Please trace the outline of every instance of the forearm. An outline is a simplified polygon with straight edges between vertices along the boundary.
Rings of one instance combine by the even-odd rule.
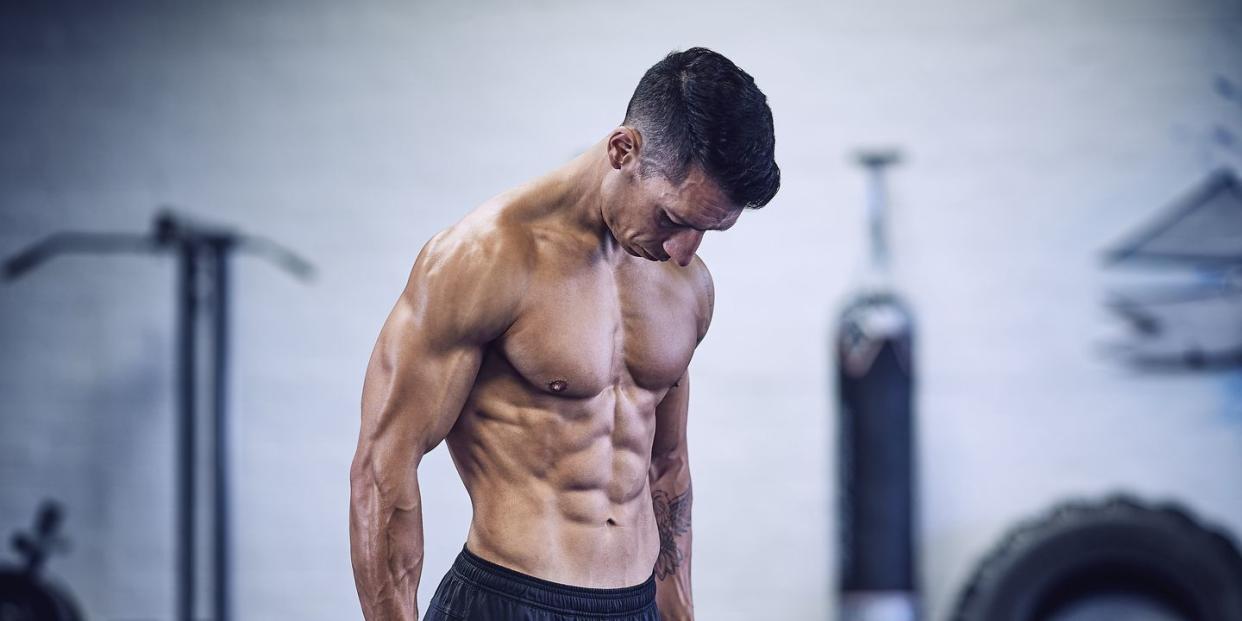
[[[653,507],[660,538],[660,549],[655,568],[657,591],[657,604],[663,618],[667,621],[692,620],[694,616],[691,589],[691,554],[692,542],[691,519],[692,489],[689,468],[684,455],[653,460],[650,477]]]
[[[373,476],[364,472],[351,477],[350,535],[352,565],[364,618],[368,621],[415,621],[418,617],[417,593],[423,562],[423,538],[421,500],[416,474],[410,476],[415,480],[395,498],[393,494],[386,494],[383,485]]]

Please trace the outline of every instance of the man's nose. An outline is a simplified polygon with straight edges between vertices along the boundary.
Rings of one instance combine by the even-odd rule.
[[[664,242],[663,249],[668,255],[682,267],[688,266],[701,242],[703,237],[703,231],[688,229],[674,235]]]

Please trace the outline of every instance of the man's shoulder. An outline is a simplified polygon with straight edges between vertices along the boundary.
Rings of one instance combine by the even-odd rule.
[[[404,295],[414,309],[420,312],[437,336],[447,343],[472,342],[483,343],[495,338],[512,323],[530,280],[530,242],[520,229],[505,226],[482,214],[473,212],[466,218],[434,235],[421,250],[412,268]]]
[[[485,273],[517,271],[530,265],[534,247],[530,230],[510,216],[502,206],[486,203],[472,211],[455,224],[438,232],[427,242],[419,256],[419,262],[449,266],[455,271],[463,271],[470,275],[481,276]]]
[[[714,282],[711,274],[703,260],[696,254],[689,265],[680,269],[687,286],[693,293],[694,297],[698,304],[699,329],[698,340],[702,340],[709,328],[714,310]]]
[[[711,274],[707,267],[706,263],[696,254],[690,264],[682,270],[689,285],[694,291],[698,298],[710,304],[714,295],[714,282]]]

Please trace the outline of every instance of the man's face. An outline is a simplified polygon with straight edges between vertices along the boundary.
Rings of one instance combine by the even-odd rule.
[[[625,189],[606,220],[613,234],[623,249],[631,255],[657,261],[672,260],[683,267],[690,264],[706,230],[726,230],[735,223],[742,209],[727,199],[716,183],[707,176],[698,165],[694,165],[682,184],[674,187],[662,174],[654,173],[645,176],[634,174],[626,178]]]

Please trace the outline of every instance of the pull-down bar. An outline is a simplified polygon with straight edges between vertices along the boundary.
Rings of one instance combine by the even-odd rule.
[[[228,457],[227,412],[229,268],[231,253],[236,250],[261,255],[301,279],[313,276],[313,267],[294,253],[265,238],[241,234],[231,229],[198,222],[166,210],[157,213],[149,234],[125,234],[66,232],[55,234],[6,260],[3,267],[4,280],[15,280],[57,254],[144,253],[175,252],[179,261],[177,291],[178,299],[177,340],[178,372],[176,390],[178,395],[177,454],[178,472],[176,618],[180,621],[192,621],[195,608],[197,465],[198,441],[196,435],[199,372],[197,366],[200,309],[210,313],[209,334],[212,357],[209,371],[211,402],[209,441],[212,455],[211,534],[214,620],[229,621],[231,608],[230,590],[231,548]]]

